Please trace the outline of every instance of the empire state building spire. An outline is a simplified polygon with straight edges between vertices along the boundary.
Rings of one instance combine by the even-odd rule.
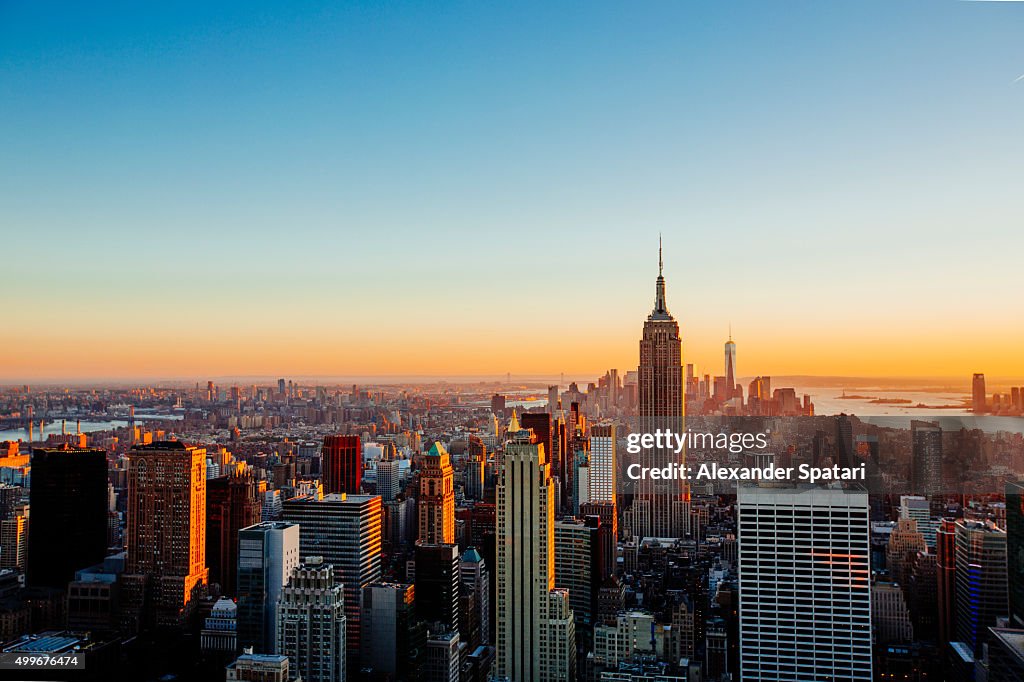
[[[663,274],[663,265],[661,236],[659,233],[659,273],[656,282],[656,297],[653,311],[648,319],[656,320],[661,319],[672,319],[667,309],[665,290],[665,282]]]

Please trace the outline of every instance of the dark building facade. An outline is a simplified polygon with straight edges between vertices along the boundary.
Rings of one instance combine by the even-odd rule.
[[[207,480],[207,516],[206,551],[210,583],[219,583],[223,594],[236,596],[238,541],[240,531],[261,521],[261,502],[256,481],[249,471],[243,473]]]
[[[360,437],[351,435],[331,435],[324,437],[322,452],[322,480],[325,494],[336,493],[359,494],[362,476],[362,447]]]
[[[31,461],[32,483],[30,492],[31,526],[28,545],[27,578],[29,585],[64,590],[74,578],[76,571],[102,562],[107,551],[107,463],[103,450],[39,448],[34,450]]]

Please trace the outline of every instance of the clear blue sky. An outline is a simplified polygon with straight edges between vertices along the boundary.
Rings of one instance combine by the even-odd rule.
[[[190,375],[209,371],[383,373],[391,367],[373,354],[380,344],[420,343],[408,361],[426,372],[447,372],[445,339],[476,338],[493,350],[467,360],[466,373],[593,370],[634,365],[639,327],[652,302],[657,231],[664,231],[670,307],[683,324],[688,359],[716,370],[729,321],[740,345],[740,372],[860,373],[874,364],[890,375],[923,351],[949,363],[909,373],[960,374],[971,370],[1024,375],[1024,359],[992,350],[992,339],[1024,334],[1020,292],[1024,213],[1024,73],[1024,2],[924,2],[372,3],[141,3],[0,1],[0,218],[4,269],[0,300],[10,335],[0,342],[0,376]],[[815,347],[869,335],[863,363],[794,348],[813,334]],[[232,365],[229,344],[241,340],[255,349]],[[177,356],[143,351],[162,342],[179,348]],[[529,309],[532,328],[511,313]],[[281,355],[294,343],[303,357]]]

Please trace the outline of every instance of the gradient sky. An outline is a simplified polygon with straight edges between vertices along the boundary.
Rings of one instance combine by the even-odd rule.
[[[61,3],[0,0],[0,311],[0,382],[89,377],[393,374],[585,373],[636,366],[639,331],[653,301],[658,231],[664,232],[669,306],[682,325],[685,357],[702,372],[721,373],[722,345],[732,322],[742,374],[1024,376],[1024,305],[1021,294],[1024,225],[1024,80],[1024,2],[799,2],[371,3]]]

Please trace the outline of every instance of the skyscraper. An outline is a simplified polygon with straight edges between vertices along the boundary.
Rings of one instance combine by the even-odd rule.
[[[640,346],[640,359],[638,372],[639,432],[652,433],[660,429],[682,434],[685,430],[682,355],[678,324],[667,308],[661,254],[659,242],[659,274],[657,278],[654,308],[645,321]],[[639,481],[628,525],[634,536],[684,537],[688,530],[688,491],[682,481],[644,478]],[[685,449],[677,455],[672,448],[642,449],[639,458],[642,467],[663,469],[676,462],[681,466],[685,460]]]
[[[743,682],[788,682],[794,680],[848,680],[852,682],[872,681],[872,648],[868,497],[865,491],[818,488],[780,488],[740,486],[738,490],[740,623],[740,675]]]
[[[195,605],[204,594],[208,576],[205,557],[206,507],[205,448],[185,445],[178,441],[160,441],[136,446],[128,454],[127,555],[125,572],[121,577],[124,595],[129,605],[126,615],[134,621],[130,628],[152,624],[161,627],[180,627],[185,625]]]
[[[381,497],[383,502],[393,501],[400,491],[400,463],[396,460],[383,460],[377,463],[376,491]]]
[[[454,484],[454,475],[449,454],[439,442],[435,442],[427,454],[422,457],[423,468],[420,474],[419,489],[420,496],[417,502],[419,525],[418,541],[429,544],[449,544],[455,542],[455,532],[454,513],[455,507]]]
[[[1008,565],[1009,625],[1013,628],[1024,628],[1024,482],[1008,482],[1005,487],[1007,545]]]
[[[975,414],[984,414],[987,410],[987,402],[985,376],[983,373],[974,373],[972,381],[972,409]]]
[[[288,657],[296,672],[307,682],[335,682],[346,679],[346,616],[345,599],[342,586],[336,582],[333,567],[320,557],[307,557],[304,563],[294,569],[287,585],[283,588],[277,615],[277,653]]]
[[[533,433],[522,429],[514,415],[508,433],[497,490],[497,674],[513,682],[538,682],[569,681],[575,679],[575,624],[567,592],[555,588],[554,563],[554,490],[549,463],[542,444],[533,443]]]
[[[65,590],[77,570],[102,562],[107,549],[107,466],[105,453],[101,450],[36,448],[31,458],[30,515],[30,531],[28,535],[27,578],[30,585]],[[16,520],[8,529],[18,529]]]
[[[955,528],[955,627],[957,641],[963,642],[975,655],[979,655],[981,646],[987,642],[990,628],[997,625],[997,619],[1007,615],[1008,609],[1007,586],[1007,539],[1006,532],[990,524],[967,521],[957,521]]]
[[[725,376],[727,387],[726,398],[732,398],[736,389],[738,375],[736,368],[736,344],[732,339],[730,327],[730,332],[728,340],[724,345],[725,363]]]
[[[617,455],[616,428],[614,424],[608,425],[596,425],[591,428],[590,445],[589,482],[589,502],[598,503],[610,503],[615,504],[617,500],[617,482],[618,478],[617,465]]]
[[[474,593],[475,597],[472,601],[476,612],[473,619],[479,625],[479,644],[487,645],[491,643],[490,618],[490,576],[484,559],[475,548],[470,547],[463,554],[460,561],[460,580],[465,589]]]
[[[416,635],[413,627],[416,611],[414,586],[409,584],[389,583],[374,583],[363,588],[361,613],[362,625],[362,652],[361,667],[368,673],[369,679],[394,680],[407,679],[416,663],[413,639]]]
[[[942,429],[938,423],[918,420],[911,420],[912,448],[912,492],[928,497],[941,493],[943,488],[942,466],[943,460]]]
[[[348,636],[346,648],[348,655],[357,662],[360,648],[360,596],[363,587],[381,579],[382,515],[382,504],[380,496],[333,494],[325,495],[320,501],[308,496],[289,499],[284,503],[283,520],[300,525],[300,553],[302,557],[319,556],[332,565],[335,580],[344,585]]]
[[[258,653],[273,653],[276,649],[276,617],[278,600],[293,571],[300,564],[299,547],[299,526],[283,522],[267,522],[257,524],[239,531],[237,564],[238,628],[239,647],[244,648],[251,647]]]
[[[439,625],[441,631],[457,630],[459,622],[459,610],[460,560],[457,544],[426,544],[418,542],[415,548],[415,582],[417,609],[420,620]]]
[[[235,596],[237,568],[239,531],[260,522],[262,501],[259,496],[257,483],[249,469],[231,475],[207,480],[207,547],[206,551],[210,582],[219,583],[223,594]]]
[[[359,436],[349,435],[330,435],[324,437],[321,458],[322,480],[325,494],[334,493],[359,494],[362,477],[362,446]]]

